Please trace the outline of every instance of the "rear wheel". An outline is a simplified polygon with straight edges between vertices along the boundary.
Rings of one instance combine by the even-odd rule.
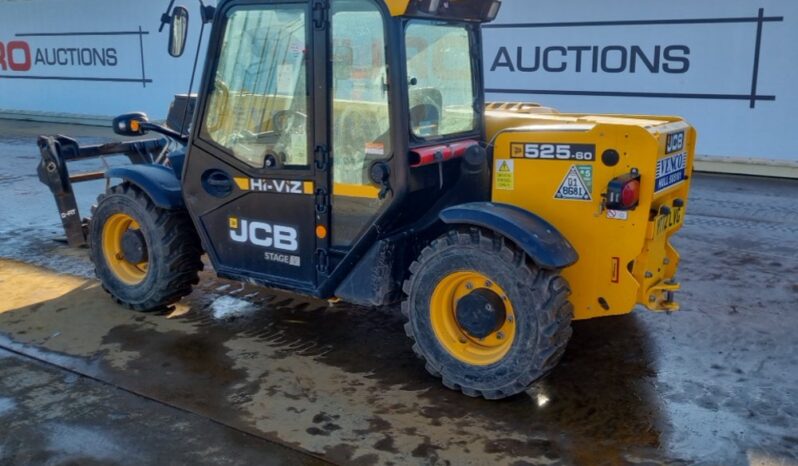
[[[162,309],[189,294],[193,285],[199,282],[198,273],[204,267],[201,260],[202,250],[200,241],[186,212],[179,210],[167,210],[159,208],[138,188],[127,183],[110,188],[107,193],[100,196],[89,225],[89,243],[96,274],[106,291],[119,303],[131,309],[145,311]]]
[[[413,350],[426,362],[427,371],[442,378],[444,385],[468,395],[496,399],[514,395],[523,391],[554,368],[562,356],[571,334],[572,306],[567,300],[569,292],[568,284],[557,272],[537,268],[524,253],[500,236],[477,229],[450,232],[427,246],[411,267],[411,275],[403,287],[407,297],[401,308],[408,320],[405,326],[408,336],[414,340]]]

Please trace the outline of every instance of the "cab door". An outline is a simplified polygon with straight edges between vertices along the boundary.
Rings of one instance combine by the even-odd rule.
[[[383,8],[374,0],[331,0],[330,31],[332,56],[329,75],[332,79],[330,100],[332,112],[331,131],[331,185],[332,199],[331,260],[334,264],[344,258],[372,225],[391,200],[391,192],[375,182],[370,175],[372,165],[380,163],[387,165],[394,153],[389,90],[386,23]]]
[[[327,250],[328,206],[327,146],[326,40],[323,21],[316,17],[326,2],[282,0],[278,2],[227,2],[219,14],[209,46],[216,54],[210,54],[204,78],[203,93],[184,175],[184,196],[218,275],[251,279],[267,284],[311,291],[315,289]]]

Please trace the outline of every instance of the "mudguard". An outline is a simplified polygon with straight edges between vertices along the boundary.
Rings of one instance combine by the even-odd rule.
[[[161,165],[134,165],[111,168],[106,173],[106,178],[120,178],[137,186],[145,192],[159,208],[170,210],[185,208],[180,181],[172,169]]]
[[[461,224],[477,226],[497,232],[515,243],[540,267],[546,269],[560,269],[574,264],[579,257],[575,249],[555,227],[537,215],[512,205],[487,202],[476,202],[454,206],[443,210],[440,214],[441,220],[447,224]]]

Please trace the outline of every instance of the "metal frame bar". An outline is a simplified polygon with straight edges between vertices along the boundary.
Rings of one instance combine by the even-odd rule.
[[[162,138],[130,141],[122,141],[82,147],[75,140],[61,135],[56,136],[39,136],[37,143],[42,159],[37,168],[40,181],[47,186],[53,194],[66,235],[68,245],[72,247],[87,246],[87,223],[81,218],[72,184],[105,178],[105,171],[86,172],[70,175],[67,162],[91,159],[114,155],[126,156],[132,164],[152,164],[155,158],[166,146],[168,141]]]

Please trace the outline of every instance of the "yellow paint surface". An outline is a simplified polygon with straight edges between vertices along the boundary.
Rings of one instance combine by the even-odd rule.
[[[403,15],[406,11],[409,4],[410,0],[385,0],[386,3],[392,16],[399,16]]]
[[[335,183],[333,187],[333,195],[338,196],[373,199],[377,199],[380,191],[378,187],[370,185]]]
[[[667,239],[682,226],[684,210],[680,211],[674,225],[662,229],[667,222],[656,214],[662,206],[671,207],[675,198],[687,202],[696,138],[696,132],[681,119],[671,117],[579,115],[558,114],[548,109],[531,106],[520,111],[489,110],[486,116],[489,138],[494,140],[494,157],[497,168],[505,159],[514,161],[514,189],[507,189],[506,175],[494,170],[493,201],[516,205],[540,216],[554,225],[576,249],[580,258],[576,264],[564,270],[563,274],[571,286],[576,320],[628,313],[638,303],[652,310],[675,310],[679,306],[667,301],[668,293],[679,288],[672,282],[680,258]],[[657,161],[665,157],[665,141],[668,133],[686,131],[687,180],[655,193]],[[609,215],[603,204],[608,184],[614,178],[637,169],[641,176],[641,204],[624,219]],[[552,145],[596,145],[593,160],[565,160],[530,158],[525,155],[526,143]],[[610,148],[620,153],[620,163],[611,167],[601,162],[601,155]]]

